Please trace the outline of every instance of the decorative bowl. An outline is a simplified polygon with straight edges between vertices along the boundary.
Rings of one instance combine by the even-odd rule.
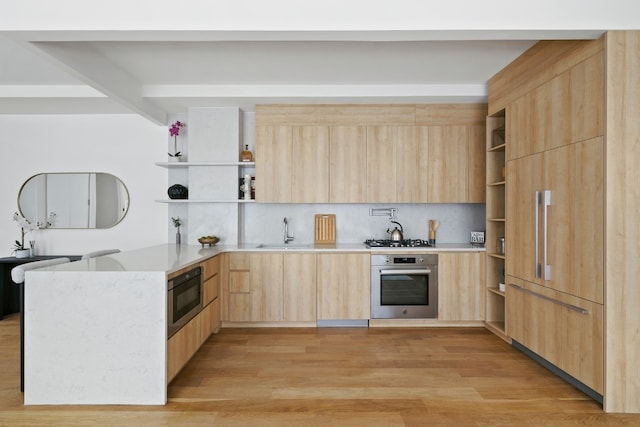
[[[211,237],[201,237],[197,240],[202,246],[203,248],[205,245],[209,245],[209,247],[214,246],[219,240],[219,238],[215,236]]]

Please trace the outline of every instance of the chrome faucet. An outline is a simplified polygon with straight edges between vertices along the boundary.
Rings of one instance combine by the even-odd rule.
[[[284,217],[283,224],[284,244],[288,244],[290,242],[294,240],[294,238],[293,234],[291,235],[289,235],[288,225],[288,221],[286,217]]]

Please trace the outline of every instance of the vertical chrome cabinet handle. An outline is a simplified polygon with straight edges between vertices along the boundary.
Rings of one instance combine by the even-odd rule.
[[[541,191],[535,191],[534,216],[534,247],[535,245],[534,254],[534,269],[536,278],[541,278],[541,266],[539,263],[539,213],[540,195]]]
[[[544,225],[543,255],[544,273],[544,280],[551,280],[551,267],[548,262],[548,208],[551,204],[551,190],[545,190],[544,193],[544,219],[543,217]]]

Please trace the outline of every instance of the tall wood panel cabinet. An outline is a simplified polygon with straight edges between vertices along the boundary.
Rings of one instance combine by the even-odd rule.
[[[640,31],[613,31],[594,41],[547,41],[538,43],[489,81],[489,116],[505,111],[506,147],[506,269],[507,279],[505,308],[506,334],[518,345],[559,368],[579,382],[579,386],[593,397],[602,400],[605,412],[640,413],[640,336],[636,333],[640,318],[637,279],[640,275],[640,229],[635,212],[640,210],[637,184],[640,180],[638,140],[640,132]]]

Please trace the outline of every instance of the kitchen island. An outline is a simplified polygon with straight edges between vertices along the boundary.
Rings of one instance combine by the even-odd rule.
[[[194,246],[159,245],[148,248],[74,262],[27,272],[25,280],[25,404],[129,404],[162,405],[166,403],[167,289],[168,274],[217,254],[219,249]]]
[[[263,252],[358,253],[365,256],[370,253],[390,252],[390,248],[370,249],[361,244],[342,244],[332,247],[310,245],[304,248],[288,249],[258,249],[255,244],[208,247],[166,244],[26,272],[25,289],[25,404],[117,404],[162,405],[166,403],[168,355],[167,312],[167,278],[190,266],[201,264],[208,259],[226,252]],[[463,244],[444,244],[431,248],[403,248],[403,252],[473,252],[486,250]]]

